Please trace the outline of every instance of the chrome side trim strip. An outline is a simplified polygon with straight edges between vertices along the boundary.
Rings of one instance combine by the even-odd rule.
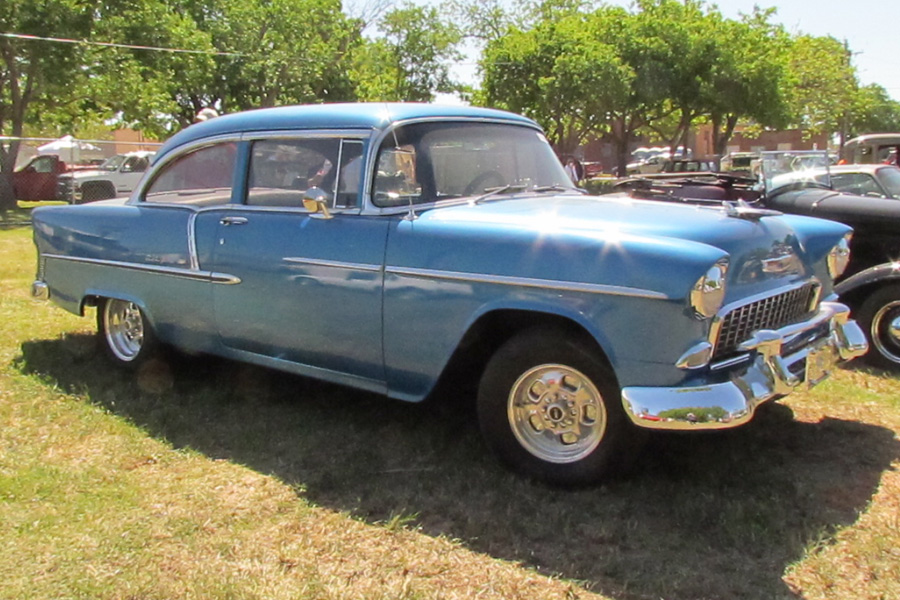
[[[472,273],[413,268],[387,267],[384,272],[394,275],[433,279],[442,279],[480,283],[487,283],[558,290],[646,298],[650,299],[669,300],[668,296],[662,293],[649,290],[619,286],[542,279],[511,276],[493,275],[485,275]]]
[[[381,265],[348,262],[294,257],[285,257],[283,260],[288,263],[309,266],[314,266],[332,268],[353,270],[371,272],[379,272],[383,269]]]
[[[97,259],[50,254],[44,254],[46,258],[55,259],[65,261],[113,267],[165,275],[188,279],[224,284],[241,284],[240,278],[228,274],[174,267],[170,267],[101,259]]]

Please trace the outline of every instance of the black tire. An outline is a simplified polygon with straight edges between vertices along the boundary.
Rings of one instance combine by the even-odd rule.
[[[556,485],[577,486],[595,483],[630,466],[644,437],[629,421],[622,406],[620,389],[613,373],[596,351],[572,335],[555,328],[539,327],[522,332],[503,344],[488,363],[481,381],[477,400],[479,421],[484,438],[501,460],[520,473]]]
[[[87,182],[82,185],[81,203],[85,203],[114,198],[116,194],[113,185],[107,181],[100,181],[98,182]]]
[[[106,354],[113,363],[129,369],[136,369],[160,354],[160,344],[150,324],[142,310],[132,302],[115,299],[102,299],[97,305],[97,324],[100,339]]]
[[[877,289],[862,302],[856,314],[856,318],[863,329],[869,343],[869,349],[863,358],[867,363],[880,368],[896,371],[900,371],[900,284],[891,284]]]

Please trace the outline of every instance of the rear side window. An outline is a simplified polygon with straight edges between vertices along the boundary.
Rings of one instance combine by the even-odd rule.
[[[231,194],[236,153],[236,144],[228,142],[202,148],[181,156],[165,166],[154,179],[145,192],[143,200],[149,203],[183,204],[205,206],[228,203],[231,198]]]

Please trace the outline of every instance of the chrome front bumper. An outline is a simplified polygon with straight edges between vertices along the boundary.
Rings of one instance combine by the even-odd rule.
[[[860,356],[867,351],[868,345],[862,330],[849,316],[849,308],[837,302],[823,302],[818,313],[807,321],[777,330],[760,330],[741,345],[738,350],[748,352],[748,361],[731,371],[728,381],[704,385],[680,387],[625,387],[622,392],[623,405],[633,423],[644,428],[672,430],[721,429],[739,426],[749,421],[760,404],[774,398],[782,397],[804,387],[810,387],[825,379],[838,363]]]

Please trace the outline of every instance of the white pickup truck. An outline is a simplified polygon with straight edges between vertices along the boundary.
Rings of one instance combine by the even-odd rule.
[[[135,187],[149,166],[150,160],[155,153],[151,151],[137,151],[110,157],[95,169],[78,171],[61,175],[58,179],[58,198],[76,204],[124,196],[128,196]]]

